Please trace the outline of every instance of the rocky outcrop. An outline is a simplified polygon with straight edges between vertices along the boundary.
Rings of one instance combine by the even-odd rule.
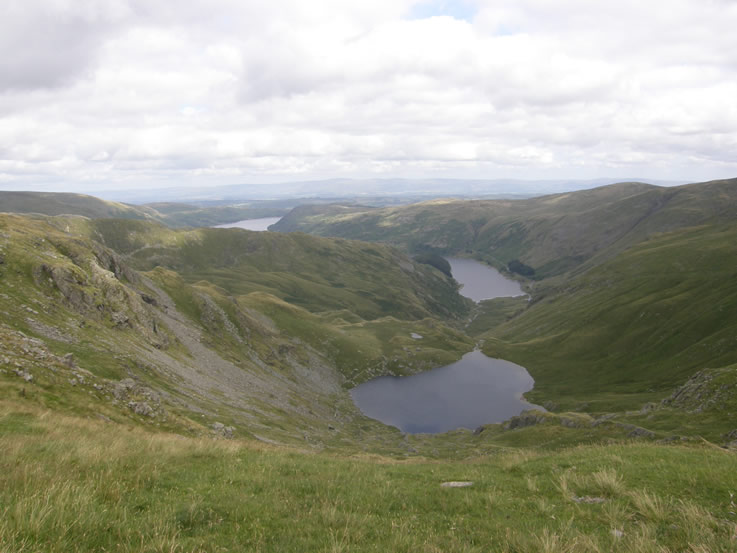
[[[696,413],[708,410],[721,410],[737,403],[737,369],[732,367],[717,369],[705,369],[696,373],[683,385],[674,391],[672,395],[661,402],[661,406],[682,409]]]
[[[38,286],[49,286],[59,292],[67,306],[88,318],[112,324],[115,328],[133,330],[140,334],[151,344],[160,349],[169,347],[170,340],[168,335],[157,322],[156,305],[153,297],[133,287],[134,283],[140,284],[141,280],[137,273],[125,265],[117,255],[97,244],[93,244],[92,249],[94,254],[86,257],[76,254],[47,261],[34,267],[33,278]]]

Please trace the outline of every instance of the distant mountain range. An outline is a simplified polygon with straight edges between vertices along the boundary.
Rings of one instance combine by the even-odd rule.
[[[579,190],[620,182],[643,182],[663,186],[686,184],[687,181],[660,181],[636,178],[603,178],[579,180],[565,179],[536,180],[500,179],[421,179],[387,178],[383,179],[334,179],[270,183],[248,183],[196,188],[183,187],[154,189],[104,190],[91,191],[91,194],[107,199],[132,203],[144,203],[170,201],[212,204],[218,202],[232,203],[237,201],[294,198],[361,198],[365,200],[379,200],[371,203],[382,205],[396,202],[398,198],[410,198],[416,201],[429,198],[457,196],[464,197],[507,198],[524,197]]]

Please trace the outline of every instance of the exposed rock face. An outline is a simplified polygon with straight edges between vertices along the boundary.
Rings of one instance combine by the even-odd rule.
[[[503,428],[506,430],[510,430],[518,428],[522,428],[539,424],[541,424],[547,421],[547,417],[541,413],[533,410],[534,411],[524,411],[521,415],[513,417],[504,423]]]
[[[130,283],[140,283],[141,279],[136,272],[125,265],[117,255],[94,243],[94,256],[84,258],[78,255],[70,256],[66,262],[50,263],[43,263],[34,268],[33,273],[34,279],[38,285],[50,285],[58,290],[69,307],[86,317],[102,321],[108,320],[118,329],[132,329],[146,337],[151,344],[160,349],[165,349],[169,344],[169,338],[166,333],[162,332],[156,322],[155,300],[123,283],[120,279],[123,278]]]
[[[682,386],[677,389],[672,395],[661,402],[662,406],[684,409],[696,413],[708,410],[725,408],[728,404],[737,402],[737,371],[732,368],[724,368],[720,369],[705,369],[696,373]]]

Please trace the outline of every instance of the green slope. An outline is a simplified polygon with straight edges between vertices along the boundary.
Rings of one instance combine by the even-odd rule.
[[[145,211],[132,206],[116,202],[102,200],[95,197],[81,194],[10,191],[0,191],[0,212],[13,213],[35,213],[49,215],[79,215],[92,218],[111,217],[139,219],[145,219],[151,216]]]
[[[157,221],[173,228],[185,227],[212,226],[252,218],[278,216],[283,215],[294,202],[265,202],[241,203],[234,205],[203,207],[174,202],[133,205],[103,200],[92,196],[80,194],[15,191],[0,191],[0,212],[13,213],[35,213],[53,216],[62,215],[79,215],[91,218],[116,218],[137,219]]]
[[[467,313],[469,303],[457,294],[455,284],[438,271],[426,265],[415,264],[402,253],[386,246],[353,241],[325,239],[302,234],[260,233],[236,229],[199,229],[187,231],[173,231],[148,223],[110,219],[90,222],[95,238],[127,257],[141,271],[160,266],[176,271],[189,282],[205,280],[217,285],[233,295],[241,295],[257,291],[270,293],[288,302],[314,312],[347,309],[365,319],[391,315],[399,318],[416,319],[432,316],[456,318]]]
[[[229,422],[246,435],[253,433],[282,441],[353,440],[354,427],[367,421],[351,403],[347,388],[379,374],[406,374],[453,362],[473,348],[473,341],[448,324],[466,309],[466,302],[456,295],[455,285],[434,269],[415,265],[388,247],[308,237],[281,237],[238,230],[172,231],[156,223],[117,219],[99,220],[71,217],[0,215],[0,309],[4,314],[0,334],[0,384],[5,393],[26,394],[29,402],[70,412],[197,433],[214,421]],[[444,308],[448,321],[430,313],[444,303],[443,294],[455,299],[458,314]],[[151,252],[165,260],[188,269],[180,274],[153,261]],[[400,439],[397,432],[371,422],[394,445]],[[128,252],[141,239],[157,245]],[[119,390],[124,379],[134,380],[131,390]],[[333,277],[337,293],[333,298],[326,283]],[[426,336],[421,345],[410,337],[414,331]],[[365,283],[359,271],[375,271]]]
[[[553,399],[568,407],[588,402],[591,409],[633,408],[684,382],[699,369],[720,367],[737,362],[737,223],[685,229],[653,237],[580,276],[568,280],[534,303],[520,315],[487,334],[486,351],[503,355],[526,366],[537,381],[533,397]]]
[[[734,219],[737,214],[737,179],[666,188],[636,183],[625,183],[588,190],[523,200],[445,200],[392,208],[363,210],[330,208],[296,208],[275,226],[276,230],[309,232],[317,234],[391,243],[413,252],[434,251],[439,253],[472,255],[503,269],[512,260],[517,259],[534,268],[538,279],[559,275],[581,267],[587,262],[597,262],[607,259],[653,234],[709,222]]]

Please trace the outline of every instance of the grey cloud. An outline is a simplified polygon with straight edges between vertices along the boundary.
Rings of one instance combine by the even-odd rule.
[[[69,83],[89,69],[106,37],[121,24],[122,13],[108,12],[104,10],[105,1],[101,3],[102,11],[91,10],[89,2],[51,3],[38,0],[5,0],[0,18],[0,51],[4,52],[0,58],[0,91],[21,90],[58,87]]]

